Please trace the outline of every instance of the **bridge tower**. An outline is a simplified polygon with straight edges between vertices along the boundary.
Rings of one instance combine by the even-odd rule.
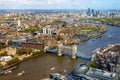
[[[46,54],[46,49],[48,49],[48,46],[46,44],[44,47],[44,51]]]
[[[77,45],[75,43],[72,47],[72,54],[71,58],[74,59],[76,58],[77,50]]]
[[[5,44],[8,46],[8,40],[6,40]]]
[[[60,48],[64,45],[59,41],[58,42],[58,56],[62,56],[62,52],[61,54],[62,48]]]

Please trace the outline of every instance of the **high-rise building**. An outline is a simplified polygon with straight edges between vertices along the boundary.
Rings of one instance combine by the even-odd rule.
[[[93,8],[91,11],[91,13],[93,16],[94,17],[95,16],[95,12]]]
[[[87,15],[90,16],[91,14],[91,10],[92,9],[88,8]]]

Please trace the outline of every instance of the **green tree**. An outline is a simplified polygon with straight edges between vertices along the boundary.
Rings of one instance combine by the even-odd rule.
[[[37,31],[37,28],[31,28],[29,29],[25,29],[24,32],[29,33],[27,32],[32,33],[33,33]]]
[[[28,54],[32,54],[30,53],[34,50],[30,49],[19,49],[17,53],[17,54],[21,55]]]
[[[27,49],[26,52],[27,50],[27,54],[30,54],[34,51],[31,49]]]
[[[27,54],[27,51],[25,49],[22,49],[18,50],[17,54],[21,55],[26,54]]]
[[[0,56],[7,56],[8,55],[7,51],[5,51],[1,53],[0,52]]]
[[[42,50],[38,51],[33,51],[32,54],[33,55],[41,54],[45,52]]]
[[[10,45],[12,45],[12,40],[9,40],[8,43]]]
[[[6,63],[8,64],[9,65],[10,65],[19,61],[20,61],[19,58],[16,57]]]
[[[88,67],[97,68],[97,65],[93,62],[91,62],[88,66]]]

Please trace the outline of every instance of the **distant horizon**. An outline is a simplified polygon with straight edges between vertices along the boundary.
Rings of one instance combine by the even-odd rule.
[[[103,1],[99,0],[0,0],[0,9],[22,9],[20,10],[27,9],[45,9],[43,10],[48,9],[89,9],[87,8],[96,9],[120,9],[120,0],[101,0]]]
[[[0,8],[0,10],[88,10],[88,8],[82,9],[76,9],[70,8],[66,9],[62,8],[64,9],[60,8],[62,9],[36,9],[38,8],[34,9],[30,8],[32,9],[27,8],[29,9],[4,9]],[[91,8],[89,9],[100,10],[120,10],[120,9],[113,9],[115,8],[111,9],[97,9]]]

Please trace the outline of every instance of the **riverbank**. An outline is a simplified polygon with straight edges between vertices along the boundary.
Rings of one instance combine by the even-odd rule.
[[[84,19],[86,18],[83,18],[79,20],[81,21],[93,23],[96,23],[109,25],[112,26],[120,27],[120,21],[119,23],[120,19],[118,18],[90,18]]]
[[[107,32],[109,30],[105,30],[107,31],[104,31],[97,35],[91,38],[88,38],[84,40],[80,41],[81,42],[85,42],[93,38],[100,38],[103,34]]]
[[[93,24],[83,24],[79,23],[81,24],[78,23],[79,26],[75,27],[75,29],[73,28],[74,33],[73,31],[74,34],[71,34],[73,32],[71,31],[72,32],[68,35],[74,35],[73,37],[72,37],[68,40],[67,41],[71,43],[69,44],[69,43],[65,45],[72,45],[70,44],[73,43],[85,42],[93,38],[102,36],[104,33],[108,31],[106,27],[104,26],[100,26]],[[78,32],[78,30],[79,30],[79,31]],[[68,37],[69,37],[70,36],[68,36]]]
[[[42,53],[34,55],[33,55],[23,59],[10,65],[6,65],[2,67],[2,71],[3,70],[10,68],[19,64],[32,58],[42,55]]]

